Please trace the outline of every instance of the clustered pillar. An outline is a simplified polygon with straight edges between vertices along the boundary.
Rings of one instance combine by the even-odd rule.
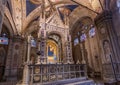
[[[99,34],[101,46],[102,46],[101,52],[103,53],[100,53],[104,56],[101,56],[103,69],[102,68],[103,73],[103,77],[105,81],[112,81],[116,80],[116,73],[114,73],[118,71],[118,69],[115,65],[115,63],[118,63],[119,61],[120,60],[118,54],[119,56],[119,47],[116,37],[118,37],[114,34],[116,34],[115,31],[112,21],[112,13],[109,11],[104,11],[104,12],[100,14],[100,15],[96,17],[95,22],[95,23],[97,27],[100,32]]]
[[[29,80],[30,76],[29,69],[28,65],[30,64],[30,56],[31,44],[31,35],[28,36],[28,42],[27,40],[28,44],[27,57],[27,62],[25,62],[23,73],[23,78],[22,85],[29,85]]]

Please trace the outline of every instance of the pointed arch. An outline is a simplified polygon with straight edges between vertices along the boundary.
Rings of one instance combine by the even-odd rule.
[[[11,14],[10,13],[9,9],[6,7],[5,8],[5,12],[3,25],[4,23],[8,29],[11,33],[11,36],[19,34],[18,33],[18,32],[15,26],[15,24]]]
[[[90,17],[93,21],[96,16],[97,15],[92,12],[84,8],[79,7],[77,8],[72,12],[70,16],[71,17],[70,20],[69,24],[70,22],[70,27],[71,29],[74,28],[74,27],[76,23],[76,22],[80,21],[81,18],[86,17]]]

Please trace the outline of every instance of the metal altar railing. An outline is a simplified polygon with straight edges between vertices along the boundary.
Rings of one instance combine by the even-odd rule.
[[[87,77],[86,65],[84,64],[42,64],[38,65],[29,65],[30,73],[30,82],[31,84],[36,83],[43,83],[41,84],[45,83],[57,81],[61,80],[70,79],[76,78]]]

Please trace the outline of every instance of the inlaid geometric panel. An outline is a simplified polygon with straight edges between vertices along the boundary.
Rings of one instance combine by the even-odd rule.
[[[70,73],[70,78],[75,78],[76,77],[75,73]]]
[[[49,79],[48,75],[42,75],[42,82],[48,82],[49,80]]]
[[[49,78],[50,76],[50,81],[55,81],[56,79],[56,75],[54,74],[50,74]]]
[[[56,73],[56,67],[54,66],[50,66],[49,69],[49,73]]]
[[[84,70],[85,66],[86,65],[81,65],[80,68],[83,72],[85,69]]]
[[[77,78],[81,77],[81,73],[80,72],[76,72],[76,78]]]
[[[59,66],[59,64],[57,67],[57,71],[60,73],[61,72],[63,72],[63,66]]]
[[[79,65],[76,65],[75,68],[76,71],[79,71]]]
[[[41,77],[38,75],[37,75],[33,77],[33,82],[35,82],[36,83],[41,81]]]
[[[70,67],[69,69],[70,66],[68,65],[64,65],[64,72],[69,72]]]
[[[81,76],[84,77],[85,76],[85,72],[81,72]]]
[[[62,80],[63,79],[63,75],[61,74],[56,75],[58,76],[58,80]]]
[[[41,67],[41,71],[42,73],[40,74],[44,74],[48,73],[48,69],[46,65],[45,67],[43,66]]]
[[[65,79],[69,79],[69,73],[65,73],[64,76]]]
[[[36,66],[34,69],[34,74],[40,74],[41,70],[40,72],[40,66]]]
[[[74,65],[71,65],[70,67],[70,71],[75,71],[75,69]]]

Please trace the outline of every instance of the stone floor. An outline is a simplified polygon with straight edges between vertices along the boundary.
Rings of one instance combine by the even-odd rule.
[[[95,85],[104,85],[103,81],[100,79],[94,79]]]
[[[101,83],[97,82],[99,83],[95,83],[95,85],[103,85],[105,84]]]

